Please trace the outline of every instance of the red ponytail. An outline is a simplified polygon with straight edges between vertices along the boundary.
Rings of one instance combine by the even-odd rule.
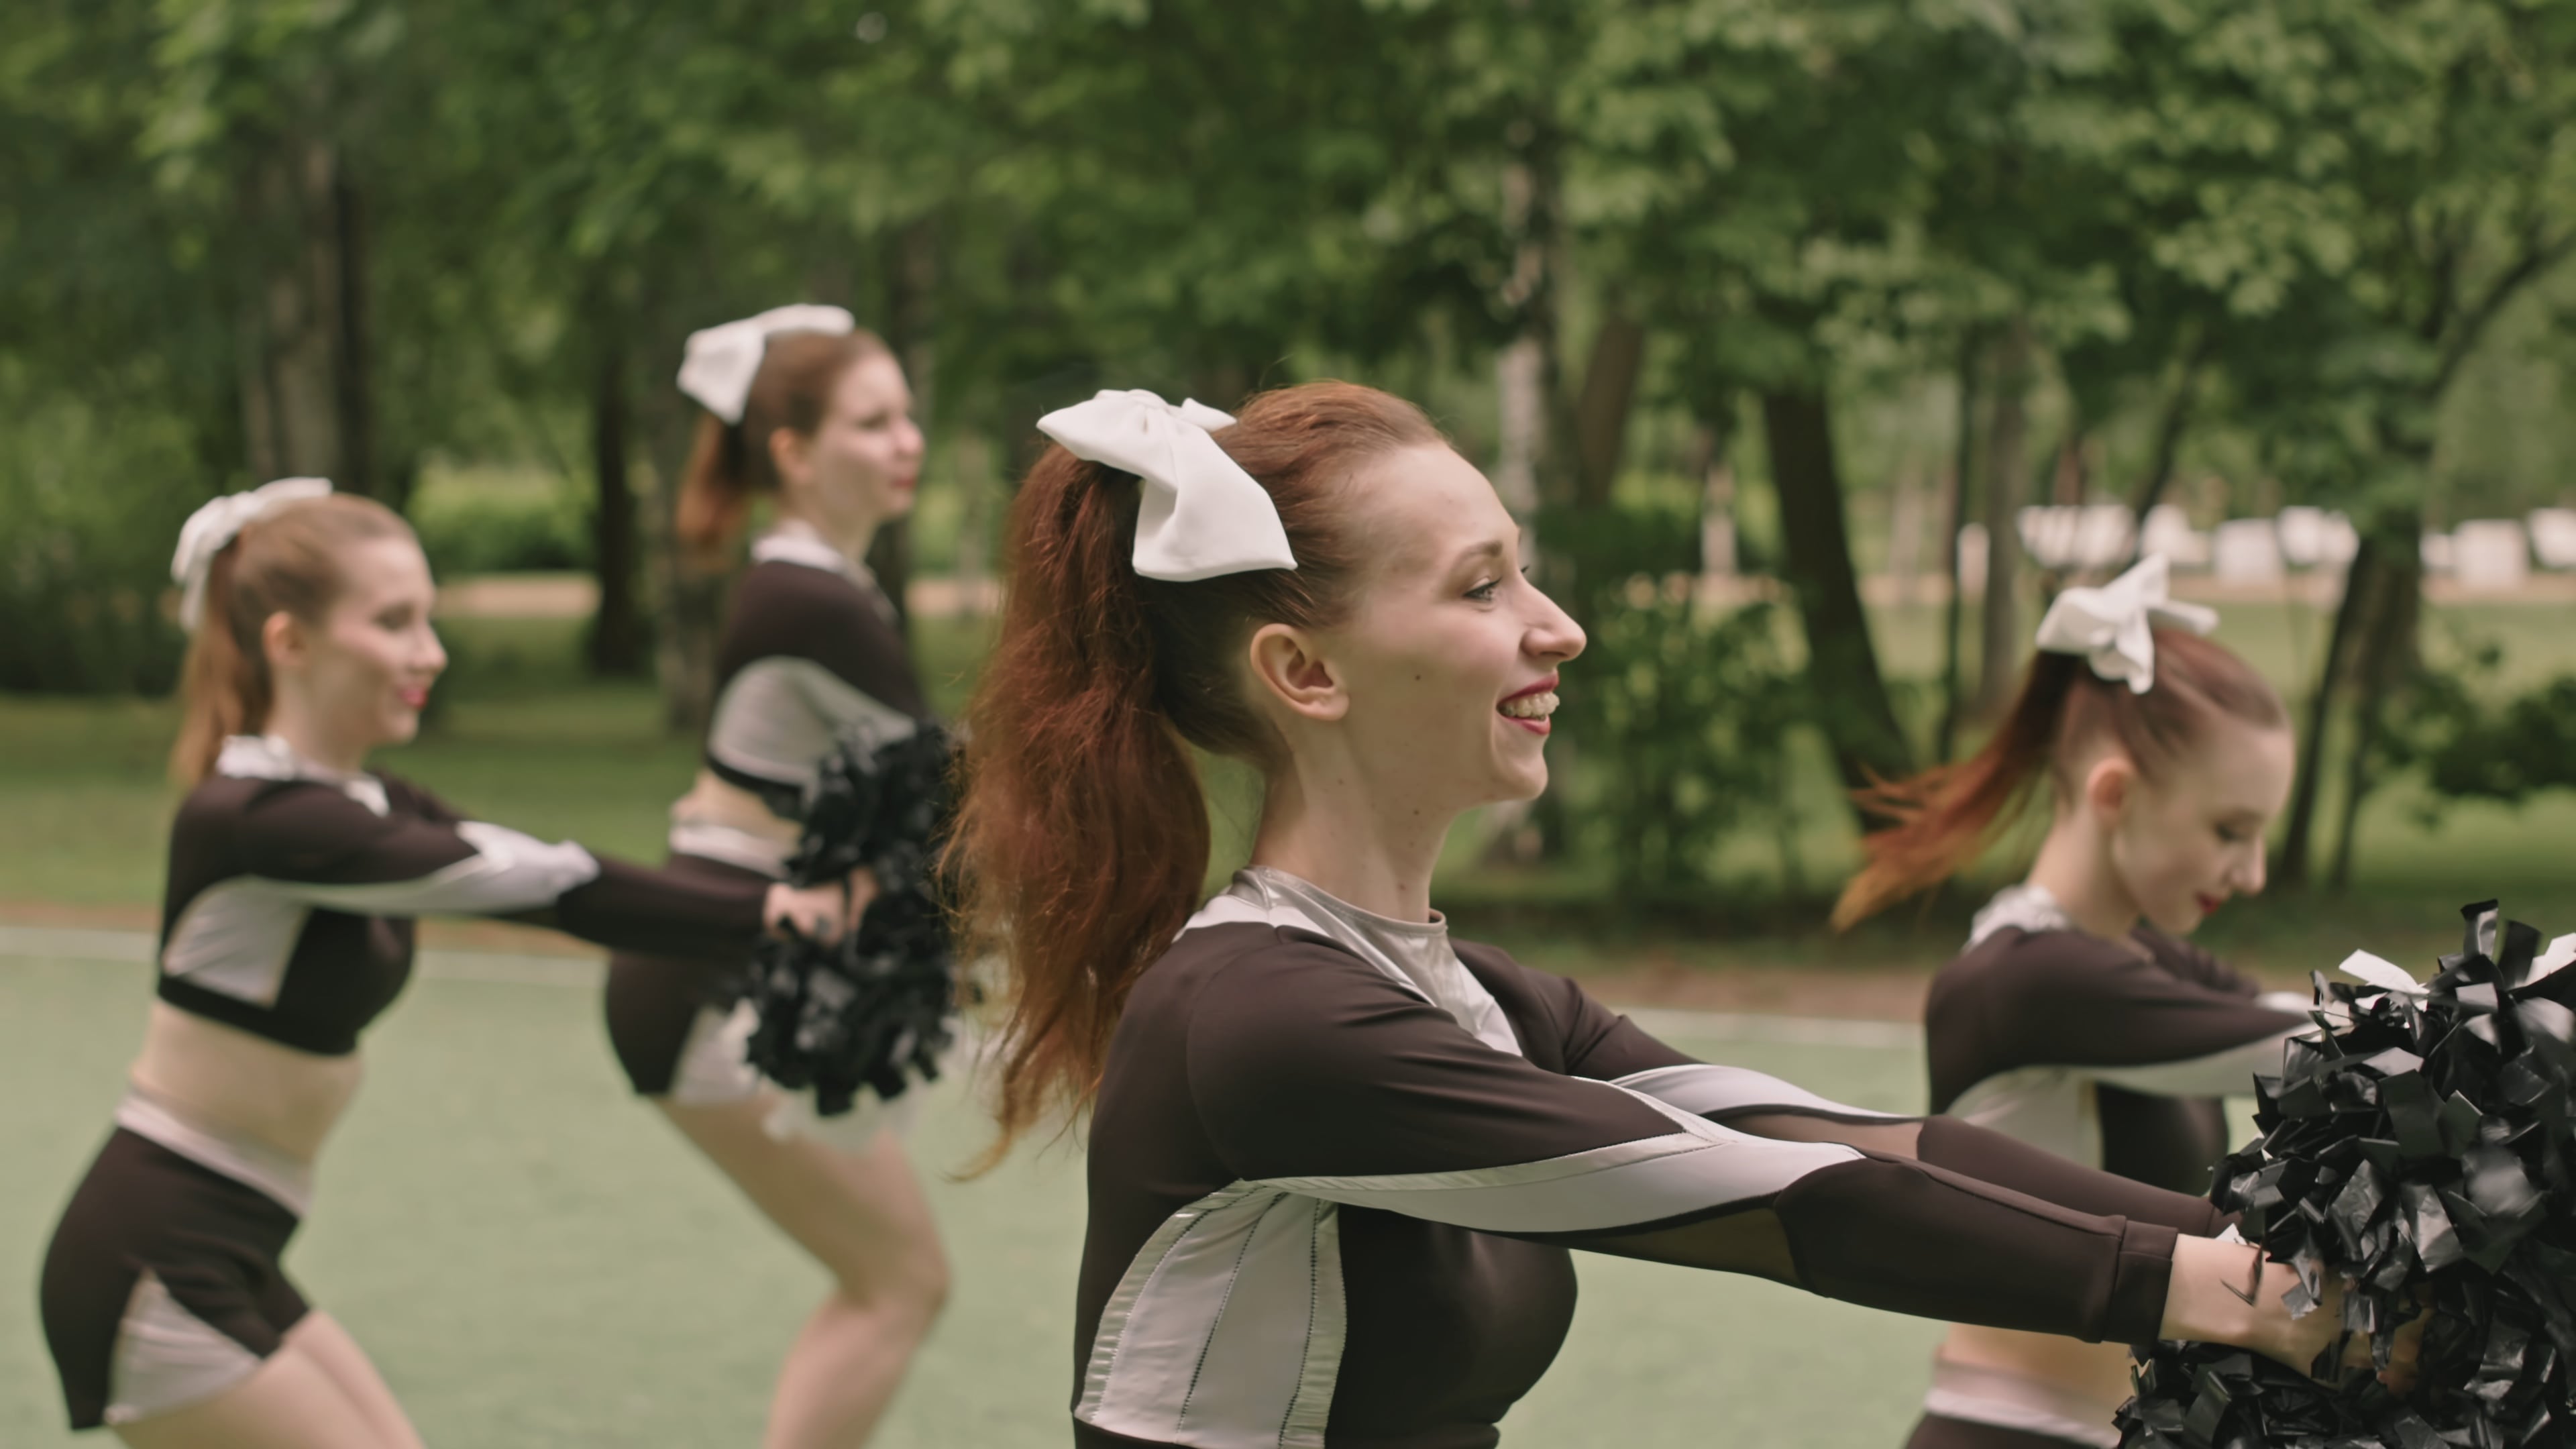
[[[1130,563],[1140,491],[1136,478],[1050,448],[1022,483],[1005,536],[1009,589],[997,639],[968,712],[966,787],[948,858],[962,885],[969,938],[1006,959],[1010,980],[995,1107],[1001,1133],[988,1162],[1058,1109],[1088,1107],[1128,993],[1198,904],[1211,849],[1207,814],[1191,746],[1268,765],[1279,743],[1242,692],[1235,661],[1257,620],[1326,628],[1346,612],[1353,561],[1341,481],[1368,456],[1446,440],[1413,405],[1363,386],[1316,382],[1257,396],[1216,441],[1271,493],[1299,567],[1265,570],[1182,584],[1140,578]]]
[[[2190,748],[2208,719],[2221,713],[2261,727],[2287,727],[2287,712],[2270,684],[2227,648],[2186,630],[2155,629],[2155,687],[2141,695],[2123,682],[2103,681],[2078,655],[2037,654],[2013,706],[1995,735],[1968,761],[1936,767],[1904,781],[1877,783],[1856,793],[1865,809],[1894,823],[1862,840],[1866,863],[1844,888],[1831,919],[1842,930],[1900,900],[1931,889],[1972,865],[2022,810],[2043,778],[2070,789],[2057,767],[2096,740],[2108,734],[2145,776]]]

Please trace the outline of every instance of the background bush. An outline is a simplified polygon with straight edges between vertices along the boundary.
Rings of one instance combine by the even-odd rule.
[[[161,693],[174,683],[185,642],[173,619],[168,566],[180,525],[203,496],[194,490],[202,472],[180,427],[162,416],[108,416],[58,389],[32,397],[19,368],[0,363],[0,691]]]
[[[556,474],[529,468],[428,468],[408,510],[434,570],[442,577],[511,572],[587,570],[592,564],[591,510],[581,489]]]

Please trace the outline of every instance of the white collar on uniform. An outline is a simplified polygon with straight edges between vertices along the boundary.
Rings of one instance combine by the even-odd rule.
[[[873,588],[875,578],[865,564],[846,555],[813,526],[801,519],[781,519],[751,545],[750,555],[755,562],[786,562],[836,573]]]
[[[2015,928],[2031,934],[2076,929],[2076,923],[2047,888],[2024,882],[2005,887],[1973,919],[1968,945],[1971,949],[1999,931]]]
[[[1362,910],[1293,875],[1269,867],[1248,866],[1237,872],[1227,890],[1207,902],[1182,930],[1232,923],[1255,922],[1307,931],[1334,941],[1410,992],[1437,1006],[1477,1039],[1497,1050],[1524,1056],[1514,1030],[1491,994],[1459,959],[1449,941],[1445,917],[1422,923],[1402,921]]]
[[[785,562],[837,574],[857,584],[890,623],[895,619],[895,611],[881,584],[863,562],[849,557],[804,519],[780,519],[751,546],[750,555],[755,562]]]
[[[227,737],[215,764],[216,773],[229,777],[280,780],[306,780],[328,784],[381,817],[391,813],[383,782],[368,773],[334,771],[301,755],[284,738],[274,735],[237,735]]]

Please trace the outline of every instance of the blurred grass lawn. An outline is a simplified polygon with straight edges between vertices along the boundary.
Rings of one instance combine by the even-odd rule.
[[[653,1115],[627,1099],[606,1048],[591,990],[428,978],[371,1035],[369,1085],[324,1160],[317,1211],[287,1260],[305,1290],[365,1342],[431,1443],[513,1449],[754,1444],[778,1361],[824,1281]],[[1556,1369],[1507,1424],[1507,1445],[1699,1449],[1713,1442],[1756,1442],[1784,1449],[1894,1449],[1912,1416],[1938,1327],[1809,1298],[1764,1282],[1585,1256],[1578,1323]],[[939,1179],[985,1141],[974,1105],[953,1081],[937,1090],[914,1140],[956,1270],[953,1303],[877,1440],[882,1449],[1049,1449],[1063,1444],[1071,1373],[1070,1312],[1083,1217],[1076,1155],[1025,1151],[988,1179],[962,1185]],[[26,1449],[96,1443],[67,1434],[34,1315],[34,1271],[57,1210],[101,1137],[139,1032],[148,984],[137,966],[0,960],[0,1306],[0,1444]],[[1919,1109],[1921,1066],[1916,1051],[1682,1041],[1678,1044],[1874,1108]]]

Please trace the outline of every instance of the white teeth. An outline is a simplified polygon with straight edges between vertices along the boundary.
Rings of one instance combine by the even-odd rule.
[[[1535,694],[1525,695],[1504,701],[1499,707],[1501,713],[1508,717],[1520,719],[1545,719],[1551,716],[1559,705],[1559,697],[1553,690]]]

